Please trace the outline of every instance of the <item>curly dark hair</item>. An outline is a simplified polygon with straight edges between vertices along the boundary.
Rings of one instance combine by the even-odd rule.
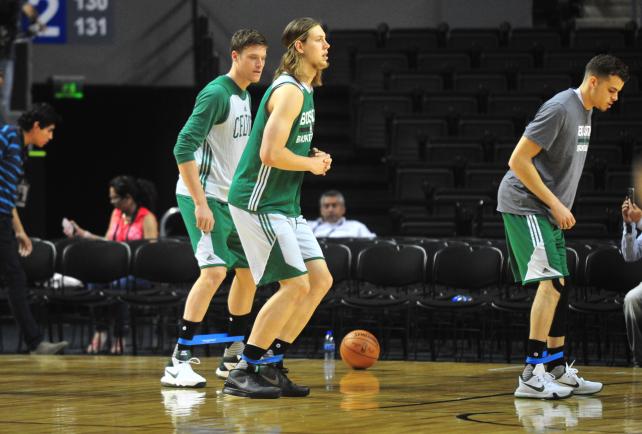
[[[22,113],[17,122],[21,129],[28,132],[33,128],[35,121],[39,123],[40,128],[45,128],[52,125],[60,124],[61,118],[52,106],[47,103],[35,103],[30,109]]]
[[[139,178],[137,179],[128,175],[119,175],[110,180],[109,186],[112,187],[118,196],[123,197],[130,195],[139,206],[144,206],[154,212],[157,195],[156,188],[152,182],[144,179]]]

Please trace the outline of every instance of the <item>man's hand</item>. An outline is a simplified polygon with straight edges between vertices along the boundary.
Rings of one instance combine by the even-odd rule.
[[[574,226],[576,222],[574,217],[570,210],[564,206],[560,201],[555,206],[551,208],[551,212],[559,228],[563,230],[569,230]]]
[[[202,231],[207,233],[211,232],[214,226],[215,221],[214,220],[213,214],[208,205],[204,204],[205,205],[196,205],[195,208],[196,225],[198,229]]]
[[[25,257],[31,254],[33,247],[32,242],[25,232],[16,233],[16,238],[18,242],[18,251],[21,256]]]
[[[310,158],[312,161],[312,167],[310,168],[310,172],[316,175],[322,175],[324,176],[331,166],[332,160],[329,154],[320,153]]]
[[[623,219],[625,223],[631,223],[631,220],[629,215],[630,207],[630,202],[628,198],[626,198],[622,204],[621,209]]]
[[[630,222],[637,223],[642,219],[642,210],[634,203],[629,199],[628,200],[629,204],[628,211],[628,216],[630,220]]]

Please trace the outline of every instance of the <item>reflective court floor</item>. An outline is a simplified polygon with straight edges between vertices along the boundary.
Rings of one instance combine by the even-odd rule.
[[[333,367],[320,360],[287,360],[291,378],[313,390],[308,398],[282,398],[274,400],[252,400],[221,395],[222,382],[213,375],[219,359],[207,358],[194,368],[208,378],[207,387],[195,390],[162,389],[159,382],[166,359],[158,357],[58,356],[9,356],[0,356],[0,433],[103,433],[107,432],[176,433],[351,433],[468,433],[551,432],[568,431],[610,433],[629,432],[642,433],[642,369],[579,366],[581,376],[606,383],[601,394],[590,397],[573,397],[562,401],[518,400],[512,396],[521,367],[516,365],[382,361],[367,371],[355,371],[347,368],[339,359]]]

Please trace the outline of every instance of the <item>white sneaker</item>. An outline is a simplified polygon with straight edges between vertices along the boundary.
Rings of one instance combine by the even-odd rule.
[[[534,368],[532,377],[526,381],[523,380],[521,374],[518,378],[518,386],[514,393],[514,396],[520,398],[547,399],[561,399],[569,397],[572,393],[572,388],[557,384],[553,375],[547,372],[542,364],[539,364]]]
[[[200,359],[191,356],[191,351],[185,350],[180,352],[171,358],[171,362],[165,368],[164,376],[161,379],[161,385],[171,387],[179,387],[194,388],[205,387],[206,383],[206,379],[192,370],[191,364],[200,364]]]
[[[167,414],[173,417],[177,417],[192,416],[197,408],[205,403],[206,397],[206,392],[188,389],[165,389],[160,391],[163,397],[163,403]]]
[[[548,430],[564,430],[578,426],[577,412],[573,406],[573,400],[564,401],[534,400],[515,399],[514,402],[516,413],[521,424],[525,428],[529,431],[540,432],[544,432]]]
[[[565,371],[563,375],[555,380],[559,385],[572,388],[573,394],[580,395],[589,395],[597,393],[601,391],[603,387],[603,383],[588,381],[577,375],[579,369],[573,368],[574,360],[570,365],[566,364]]]

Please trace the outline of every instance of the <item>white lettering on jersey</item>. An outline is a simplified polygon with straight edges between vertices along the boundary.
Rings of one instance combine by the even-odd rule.
[[[580,125],[578,128],[578,137],[590,137],[591,133],[591,126],[589,125]]]

